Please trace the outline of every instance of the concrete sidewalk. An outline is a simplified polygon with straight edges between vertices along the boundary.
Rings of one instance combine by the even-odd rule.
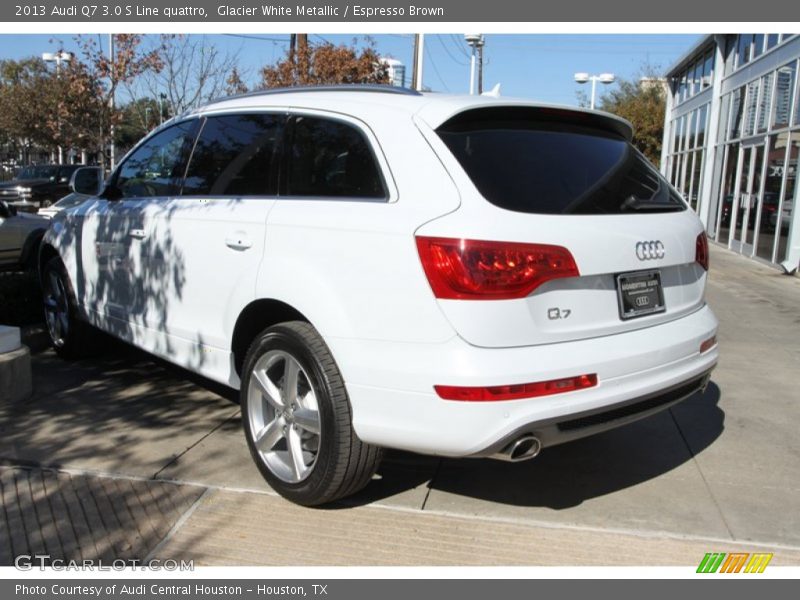
[[[9,545],[0,545],[0,565],[13,564],[15,555],[45,555],[70,562],[101,558],[106,565],[117,559],[192,559],[196,565],[327,565],[488,566],[561,565],[668,565],[694,567],[707,552],[775,552],[771,565],[800,565],[800,550],[743,544],[729,541],[666,537],[565,527],[410,510],[365,506],[307,510],[269,493],[243,492],[178,483],[116,476],[80,474],[35,468],[0,467],[0,486],[5,512],[0,514],[0,539],[9,539]]]
[[[773,564],[800,564],[800,437],[796,432],[800,411],[793,375],[800,364],[800,281],[712,246],[712,268],[707,298],[720,319],[721,361],[707,392],[655,417],[584,440],[545,450],[536,460],[515,465],[486,460],[445,460],[390,451],[379,475],[361,494],[332,509],[302,509],[271,495],[251,461],[244,442],[235,393],[120,344],[112,344],[101,358],[71,363],[60,361],[48,350],[34,355],[34,396],[29,402],[0,404],[0,452],[4,514],[28,527],[50,513],[55,521],[73,518],[63,491],[44,504],[38,481],[46,492],[65,477],[102,492],[119,515],[107,522],[97,513],[106,530],[134,531],[130,552],[189,558],[208,564],[695,564],[706,551],[729,552],[748,544],[777,553]],[[99,548],[105,534],[81,539],[76,529],[66,547],[90,538],[97,552],[121,552],[118,540]],[[33,544],[17,527],[8,539]],[[148,518],[146,530],[134,527],[143,513]],[[114,505],[112,480],[122,496]],[[41,466],[57,467],[56,475],[40,470]],[[23,516],[25,505],[37,518]],[[61,535],[58,523],[50,531]]]

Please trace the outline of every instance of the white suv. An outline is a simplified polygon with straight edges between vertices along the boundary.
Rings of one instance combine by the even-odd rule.
[[[320,504],[356,492],[372,478],[384,447],[454,457],[532,458],[539,449],[620,425],[661,410],[703,389],[717,360],[716,319],[704,301],[709,252],[701,223],[665,180],[630,143],[631,125],[609,114],[506,99],[423,94],[395,88],[339,87],[261,92],[218,101],[171,121],[142,141],[122,161],[100,195],[57,215],[44,240],[41,257],[47,319],[57,353],[70,358],[91,347],[87,323],[206,377],[240,389],[245,434],[258,468],[278,492],[299,504]]]

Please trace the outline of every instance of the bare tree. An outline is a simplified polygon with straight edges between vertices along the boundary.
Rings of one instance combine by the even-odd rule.
[[[226,83],[238,60],[238,53],[228,53],[221,50],[211,43],[205,35],[162,35],[158,44],[162,66],[161,70],[148,72],[136,82],[136,88],[128,90],[133,99],[148,97],[163,100],[167,116],[174,116],[214,98],[226,94]]]

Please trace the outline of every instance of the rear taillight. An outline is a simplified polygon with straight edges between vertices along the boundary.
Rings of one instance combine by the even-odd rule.
[[[440,398],[447,400],[479,402],[513,400],[545,396],[575,391],[597,386],[597,374],[588,374],[572,377],[539,382],[483,387],[471,387],[434,385],[434,388]]]
[[[702,232],[696,239],[696,253],[695,260],[704,270],[708,271],[709,267],[709,248],[706,233]]]
[[[441,299],[497,300],[522,298],[547,281],[559,278],[579,276],[579,272],[573,257],[566,248],[551,245],[470,240],[450,238],[417,237],[416,242],[423,267],[435,296]]]

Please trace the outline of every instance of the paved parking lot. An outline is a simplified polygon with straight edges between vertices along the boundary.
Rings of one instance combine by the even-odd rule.
[[[714,247],[708,299],[720,319],[721,362],[706,393],[654,417],[611,432],[543,451],[537,459],[515,465],[486,460],[451,460],[391,452],[376,479],[360,495],[333,509],[296,508],[271,494],[251,462],[243,439],[235,393],[114,342],[100,358],[73,363],[60,362],[49,350],[34,355],[34,397],[24,404],[0,404],[0,483],[8,530],[14,522],[17,547],[37,540],[26,527],[53,521],[51,536],[59,534],[58,522],[70,515],[68,499],[82,497],[71,489],[99,489],[123,515],[147,515],[149,529],[137,530],[105,516],[99,502],[93,500],[102,526],[132,536],[128,546],[140,554],[183,556],[214,564],[696,564],[706,551],[727,551],[747,547],[776,552],[774,564],[800,564],[800,397],[793,379],[800,365],[800,281]],[[79,534],[64,535],[77,553]],[[275,538],[298,540],[275,547]],[[38,519],[25,518],[25,510],[33,510]],[[319,542],[309,551],[308,536]],[[152,497],[150,506],[138,499]]]

